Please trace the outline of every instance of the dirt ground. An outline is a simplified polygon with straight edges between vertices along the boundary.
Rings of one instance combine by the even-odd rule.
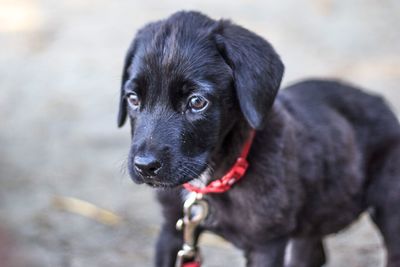
[[[230,18],[267,38],[281,55],[286,65],[284,85],[306,77],[334,77],[347,80],[384,95],[396,111],[400,112],[400,33],[400,0],[355,0],[351,1],[327,0],[248,0],[148,1],[65,0],[61,1],[41,0],[0,0],[0,266],[9,267],[151,266],[154,244],[159,228],[161,217],[151,189],[133,184],[125,173],[125,159],[129,144],[129,133],[127,127],[120,130],[116,128],[116,116],[121,67],[124,54],[129,42],[136,30],[146,22],[164,17],[180,9],[194,9],[202,11],[215,18]],[[379,235],[368,217],[364,216],[347,230],[326,239],[330,260],[327,267],[384,267],[384,254]],[[243,266],[244,262],[241,253],[225,242],[208,234],[201,242],[205,256],[205,266]],[[111,211],[121,219],[110,225],[91,216],[91,207],[87,207],[85,216],[60,204],[60,197],[72,197]],[[78,203],[80,213],[85,204]]]

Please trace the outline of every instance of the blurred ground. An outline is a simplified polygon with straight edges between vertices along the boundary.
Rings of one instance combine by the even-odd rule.
[[[213,0],[183,1],[134,1],[76,0],[62,1],[40,0],[0,0],[0,230],[0,265],[5,267],[82,266],[151,266],[153,247],[160,223],[159,211],[150,189],[133,185],[122,170],[129,142],[128,129],[116,130],[116,109],[123,56],[130,40],[137,29],[146,22],[164,17],[179,9],[198,9],[215,18],[230,18],[269,39],[287,64],[284,85],[308,76],[343,78],[386,96],[394,108],[399,112],[400,54],[400,1],[354,0],[350,1],[328,0],[246,0],[224,1]],[[383,266],[384,256],[379,235],[366,217],[349,229],[327,239],[330,258],[329,267],[354,266],[370,267]],[[124,220],[115,226],[108,226],[91,219],[57,209],[53,204],[54,196],[68,196],[78,198],[115,212]],[[240,253],[219,239],[209,236],[203,240],[207,266],[239,266],[244,263]]]

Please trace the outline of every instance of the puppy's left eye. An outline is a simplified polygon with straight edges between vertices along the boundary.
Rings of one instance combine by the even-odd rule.
[[[196,95],[195,95],[189,98],[189,100],[188,105],[192,112],[200,112],[206,109],[208,105],[208,101],[204,97]]]

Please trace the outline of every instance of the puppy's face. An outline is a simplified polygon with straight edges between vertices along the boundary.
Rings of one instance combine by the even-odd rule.
[[[266,41],[244,29],[224,21],[216,22],[198,13],[190,12],[179,12],[167,20],[151,24],[139,31],[128,52],[123,73],[119,122],[121,127],[126,117],[130,117],[132,140],[128,161],[128,169],[133,180],[138,183],[146,183],[153,186],[172,187],[199,177],[208,167],[215,152],[220,148],[224,138],[238,120],[244,117],[253,128],[260,128],[263,124],[264,114],[271,105],[279,85],[283,69],[278,57]],[[253,54],[258,51],[268,53],[270,62],[262,62],[265,56]],[[232,38],[242,38],[242,45]],[[276,66],[271,66],[272,61]]]
[[[210,155],[225,131],[231,127],[235,119],[228,116],[237,106],[234,90],[231,85],[232,79],[231,71],[212,44],[210,40],[204,39],[198,48],[195,43],[187,50],[187,44],[174,43],[173,37],[169,36],[164,39],[166,48],[162,54],[158,53],[161,47],[151,46],[133,59],[129,73],[129,78],[124,85],[124,97],[127,103],[127,110],[130,118],[132,131],[132,142],[128,164],[130,175],[136,182],[144,182],[156,186],[173,186],[197,177],[207,168],[207,163]]]

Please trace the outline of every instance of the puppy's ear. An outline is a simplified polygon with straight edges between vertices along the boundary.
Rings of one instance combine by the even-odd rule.
[[[233,72],[235,88],[241,109],[250,126],[258,130],[264,126],[267,113],[273,103],[281,83],[284,70],[284,66],[279,57],[270,44],[260,36],[228,21],[220,20],[218,26],[214,32],[217,45],[220,52],[226,62],[231,68]]]
[[[126,55],[125,58],[123,69],[121,85],[121,91],[119,108],[118,117],[118,127],[122,127],[126,121],[127,113],[127,105],[126,101],[124,97],[124,86],[126,82],[129,78],[129,69],[137,53],[139,55],[143,50],[143,44],[150,44],[156,32],[160,27],[162,21],[155,21],[157,22],[150,23],[146,25],[138,31],[134,39],[131,43]]]
[[[119,106],[118,117],[117,121],[118,127],[122,127],[124,124],[126,120],[127,114],[127,105],[126,100],[124,97],[124,86],[129,77],[128,70],[128,69],[132,62],[134,54],[136,43],[137,42],[133,41],[129,48],[125,57],[122,75],[121,87],[120,92],[120,101]]]

